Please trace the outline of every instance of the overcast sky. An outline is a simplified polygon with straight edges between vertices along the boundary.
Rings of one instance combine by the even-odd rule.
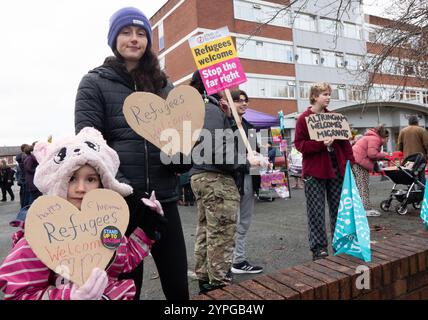
[[[39,140],[46,140],[51,133],[54,138],[74,134],[74,106],[77,87],[83,75],[93,68],[102,64],[105,57],[112,54],[107,44],[108,21],[113,12],[124,6],[133,6],[142,10],[150,18],[167,0],[19,0],[15,1],[0,1],[0,38],[2,42],[0,53],[0,146],[15,146]],[[377,14],[381,13],[373,5],[370,10]],[[371,4],[380,0],[364,0]]]

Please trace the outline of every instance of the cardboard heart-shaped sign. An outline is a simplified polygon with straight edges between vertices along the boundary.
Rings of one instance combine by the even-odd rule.
[[[127,122],[132,129],[138,134],[156,146],[168,155],[173,155],[179,152],[189,155],[199,136],[200,130],[203,127],[205,115],[205,105],[199,93],[195,88],[185,85],[181,85],[171,90],[166,100],[154,94],[145,92],[134,92],[125,99],[123,107],[123,112]]]
[[[129,210],[126,202],[120,194],[107,189],[96,189],[87,193],[83,199],[80,211],[69,202],[57,196],[41,196],[30,206],[25,222],[25,236],[36,256],[50,269],[80,286],[84,284],[95,267],[105,269],[115,252],[114,248],[110,249],[103,245],[101,238],[103,229],[108,230],[114,229],[119,237],[124,234],[129,222]]]

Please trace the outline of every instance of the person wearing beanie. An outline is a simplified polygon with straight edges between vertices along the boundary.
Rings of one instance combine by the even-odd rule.
[[[150,23],[146,16],[139,10],[135,8],[130,7],[126,7],[119,10],[110,18],[110,26],[108,34],[108,44],[113,51],[116,49],[116,39],[123,27],[134,26],[141,27],[145,31],[147,40],[147,47],[150,48],[152,40],[152,32]]]
[[[77,92],[75,106],[75,129],[77,134],[84,127],[93,127],[100,131],[110,146],[118,153],[120,161],[117,179],[133,187],[133,194],[126,198],[131,213],[129,226],[126,235],[130,235],[137,226],[142,228],[152,220],[146,215],[140,199],[148,196],[153,189],[162,205],[167,223],[162,230],[157,233],[158,238],[151,251],[157,268],[164,294],[167,300],[189,300],[186,247],[177,204],[179,198],[176,174],[190,170],[191,165],[164,165],[161,160],[160,149],[141,137],[129,127],[122,110],[125,99],[135,91],[152,92],[165,100],[173,88],[166,75],[160,69],[158,58],[152,51],[152,30],[149,20],[139,9],[128,7],[119,10],[111,16],[107,38],[107,43],[112,50],[113,56],[107,57],[102,65],[92,70],[82,78]],[[119,278],[130,278],[135,281],[137,289],[135,299],[139,299],[143,276],[143,263],[131,273],[123,274]],[[175,268],[170,268],[173,261]]]
[[[35,255],[25,237],[25,225],[22,230],[18,231],[13,238],[14,246],[0,267],[0,287],[5,294],[4,299],[9,300],[133,300],[136,290],[133,280],[119,280],[118,276],[123,272],[129,272],[139,265],[142,259],[147,256],[155,238],[152,230],[136,228],[129,237],[123,237],[106,271],[94,267],[89,278],[81,287],[65,279],[50,269]],[[106,144],[100,132],[92,128],[84,128],[77,136],[59,140],[53,144],[39,142],[35,145],[33,153],[39,164],[34,175],[34,183],[44,194],[58,196],[65,199],[80,210],[83,198],[87,192],[99,188],[111,189],[123,196],[129,196],[132,192],[132,187],[116,180],[115,176],[119,166],[119,159],[117,153]],[[162,219],[163,211],[153,192],[151,199],[141,199],[147,205],[146,210]]]

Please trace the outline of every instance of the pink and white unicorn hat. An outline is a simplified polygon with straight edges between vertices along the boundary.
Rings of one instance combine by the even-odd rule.
[[[39,190],[44,194],[49,195],[56,195],[66,199],[67,196],[68,184],[74,172],[84,165],[89,165],[93,167],[100,176],[103,187],[119,193],[124,197],[132,193],[132,187],[124,183],[119,182],[115,177],[118,171],[120,162],[118,155],[115,150],[108,146],[101,133],[93,127],[85,127],[75,136],[61,139],[50,144],[46,142],[38,142],[34,147],[33,153],[39,164],[36,169],[34,179],[34,183]]]

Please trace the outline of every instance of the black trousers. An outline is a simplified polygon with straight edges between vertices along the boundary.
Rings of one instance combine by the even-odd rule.
[[[5,185],[1,185],[2,196],[2,200],[6,200],[6,191],[10,196],[12,201],[13,199],[14,201],[14,195],[12,189],[11,190],[12,185],[8,184],[3,184]]]
[[[161,239],[154,244],[151,251],[153,257],[157,268],[164,294],[167,300],[188,300],[189,296],[187,272],[188,268],[185,242],[180,218],[176,202],[162,204],[163,209],[168,222],[164,231],[161,235]],[[133,272],[120,275],[119,279],[133,279],[135,283],[137,291],[134,299],[139,300],[143,283],[143,261]],[[131,233],[134,227],[131,216],[130,229],[127,233]],[[134,213],[130,210],[131,215]]]
[[[314,252],[321,249],[327,249],[328,243],[326,231],[325,214],[325,201],[326,197],[329,209],[331,238],[333,237],[340,201],[343,179],[340,175],[337,165],[336,159],[332,158],[333,169],[334,169],[336,176],[334,179],[320,179],[310,176],[305,176],[304,182],[306,201],[306,205],[308,220],[309,242],[310,249]]]

